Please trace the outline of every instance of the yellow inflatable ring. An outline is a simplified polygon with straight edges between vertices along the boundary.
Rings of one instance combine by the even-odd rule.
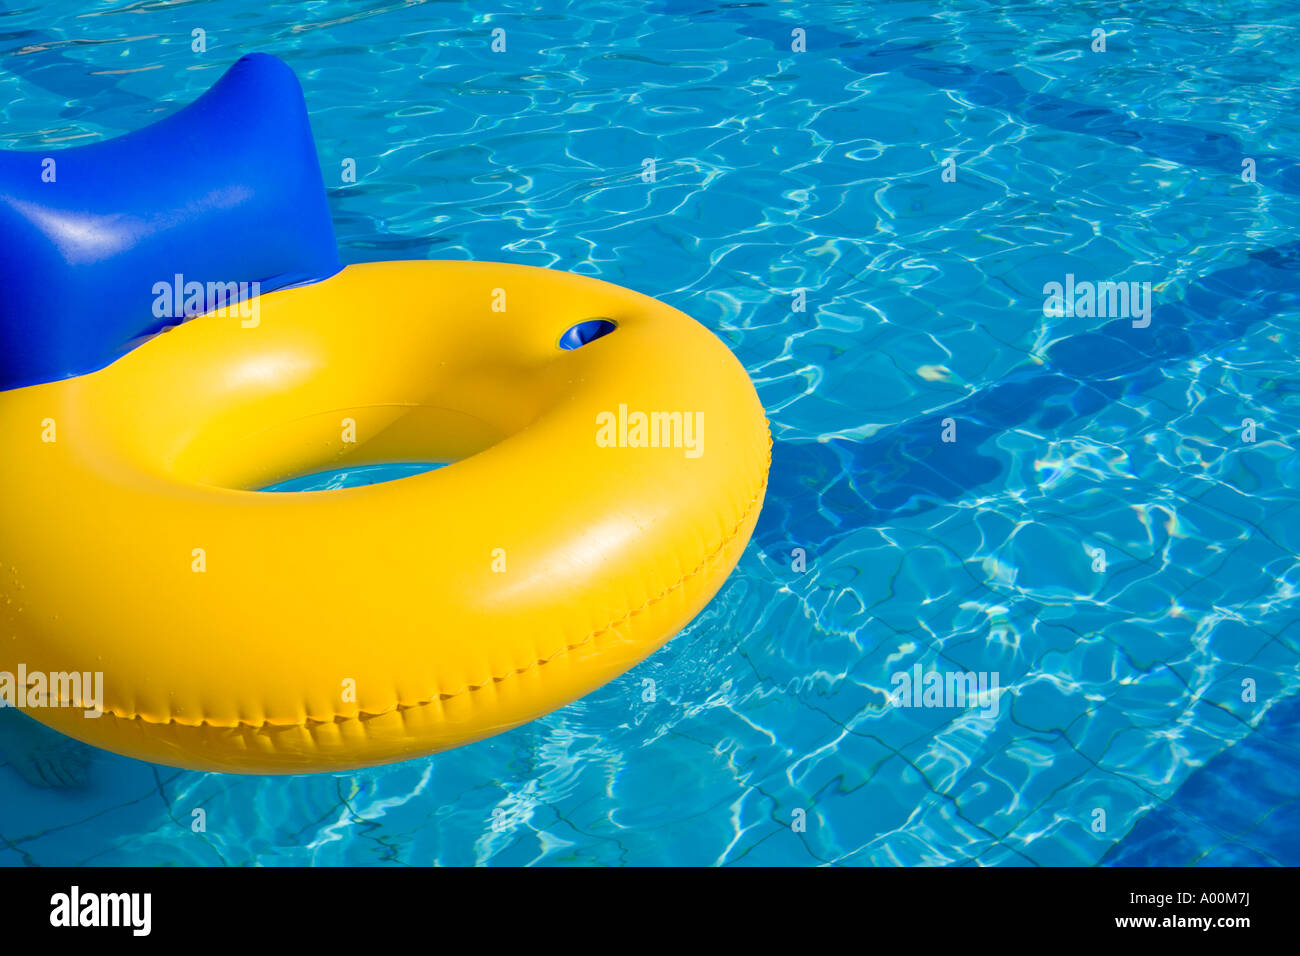
[[[33,711],[34,716],[85,742],[143,759],[197,769],[274,772],[353,768],[438,751],[503,731],[578,698],[648,656],[703,608],[738,560],[760,512],[771,450],[766,418],[743,368],[713,335],[682,313],[644,296],[594,279],[530,267],[468,262],[396,262],[352,266],[324,282],[260,296],[256,320],[208,314],[159,335],[98,372],[0,393],[0,428],[11,464],[0,468],[0,585],[1,671],[103,672],[103,716],[87,718],[76,706]],[[367,487],[285,494],[252,491],[289,476],[362,463],[455,461],[450,467]],[[573,350],[556,344],[570,326],[595,316],[613,323],[615,331]]]

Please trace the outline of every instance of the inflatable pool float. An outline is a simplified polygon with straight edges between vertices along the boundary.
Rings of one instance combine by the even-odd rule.
[[[753,530],[763,499],[771,448],[766,419],[746,372],[719,340],[683,313],[627,289],[565,272],[485,262],[383,262],[340,267],[302,93],[289,67],[269,55],[242,58],[201,99],[149,128],[101,143],[43,154],[0,152],[0,437],[0,667],[38,720],[97,747],[168,765],[240,772],[297,772],[353,768],[437,752],[512,728],[581,697],[643,659],[699,614],[735,565]],[[257,490],[290,477],[372,463],[452,463],[405,478],[362,487],[280,494]]]

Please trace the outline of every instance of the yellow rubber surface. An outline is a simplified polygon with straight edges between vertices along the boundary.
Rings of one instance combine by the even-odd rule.
[[[658,648],[704,607],[738,560],[758,518],[770,459],[768,424],[746,372],[719,340],[684,314],[637,293],[570,273],[489,263],[397,262],[352,266],[322,283],[261,296],[255,320],[206,315],[156,337],[97,373],[0,394],[0,672],[103,672],[104,714],[96,719],[71,706],[27,711],[62,732],[115,752],[175,766],[246,772],[298,772],[359,767],[435,752],[506,730],[562,706],[610,680]],[[451,467],[375,486],[274,495],[251,490],[290,477],[354,464],[455,460]],[[703,426],[694,452],[663,416],[661,447],[636,447],[636,413],[682,413]],[[566,328],[592,316],[613,320],[617,331],[571,352],[556,346]]]

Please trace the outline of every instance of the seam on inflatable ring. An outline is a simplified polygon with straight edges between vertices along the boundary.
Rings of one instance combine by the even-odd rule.
[[[233,730],[245,729],[259,731],[267,729],[288,730],[357,721],[363,722],[390,714],[419,708],[442,702],[495,685],[533,670],[591,642],[601,635],[666,599],[671,593],[699,574],[738,536],[743,525],[764,495],[771,466],[773,441],[769,433],[767,455],[757,488],[731,530],[695,567],[659,593],[605,625],[590,632],[579,641],[565,645],[549,656],[478,684],[471,684],[460,690],[408,704],[397,702],[386,709],[322,719],[313,718],[281,724],[269,719],[254,723],[241,720],[232,723],[216,722],[204,717],[192,722],[172,717],[161,720],[153,719],[143,714],[120,713],[106,707],[102,713],[117,720],[138,722],[154,726],[169,726],[176,725],[197,728],[208,726],[216,729]],[[770,430],[770,423],[765,419],[765,424]]]

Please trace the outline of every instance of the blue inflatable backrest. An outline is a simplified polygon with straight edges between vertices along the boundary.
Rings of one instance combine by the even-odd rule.
[[[195,102],[147,128],[101,143],[41,153],[0,151],[0,390],[52,381],[101,369],[148,336],[206,310],[214,291],[219,306],[233,293],[267,292],[328,277],[341,267],[302,90],[290,67],[271,55],[244,56]]]

